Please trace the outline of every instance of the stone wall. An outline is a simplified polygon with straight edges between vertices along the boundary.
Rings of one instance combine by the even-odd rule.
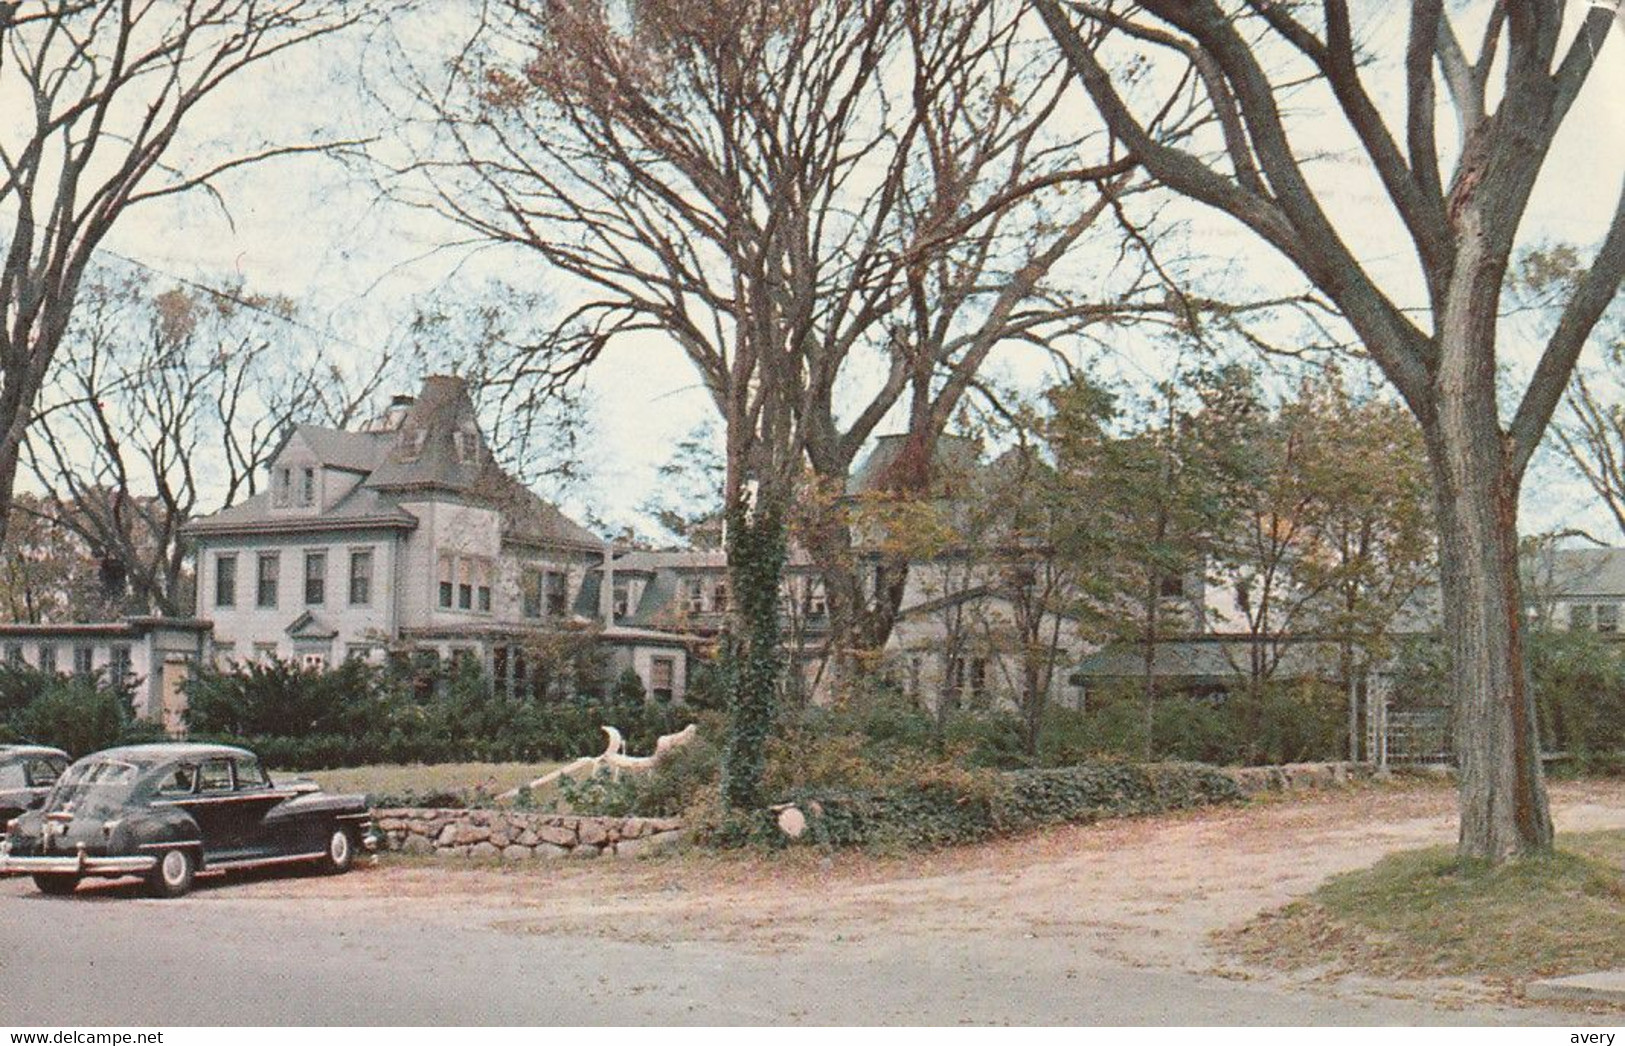
[[[506,859],[595,858],[601,856],[634,857],[669,849],[682,839],[682,825],[677,819],[580,816],[506,810],[402,808],[374,810],[373,821],[381,836],[380,849],[406,853],[433,854]]]
[[[1232,778],[1245,795],[1276,791],[1299,791],[1345,787],[1354,781],[1370,779],[1376,769],[1369,764],[1342,762],[1303,763],[1256,767],[1226,768],[1222,771]]]

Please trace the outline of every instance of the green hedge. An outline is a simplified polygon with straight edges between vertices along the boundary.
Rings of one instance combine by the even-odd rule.
[[[1134,764],[1094,763],[1065,768],[1010,771],[987,776],[985,786],[936,783],[899,787],[877,792],[801,792],[785,798],[810,814],[807,841],[830,847],[867,846],[925,847],[970,842],[1038,826],[1066,823],[1085,823],[1104,818],[1147,814],[1243,800],[1233,779],[1213,767],[1196,764]],[[763,812],[749,825],[724,830],[766,841],[788,841],[777,830],[772,812]]]
[[[354,660],[322,672],[284,661],[248,666],[240,671],[200,670],[187,684],[190,737],[239,744],[256,751],[267,764],[285,770],[310,770],[381,763],[530,762],[571,758],[603,750],[603,725],[618,727],[632,750],[650,750],[658,736],[684,725],[670,706],[647,701],[622,678],[598,691],[571,698],[543,700],[496,695],[477,664],[470,661],[433,666],[375,665]]]
[[[76,757],[119,744],[151,740],[163,736],[158,725],[135,719],[131,694],[127,687],[110,682],[101,670],[88,674],[63,675],[22,666],[0,665],[0,743],[29,743],[61,748]]]

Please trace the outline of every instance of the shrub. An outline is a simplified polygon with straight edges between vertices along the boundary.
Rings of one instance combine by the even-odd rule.
[[[1241,792],[1230,778],[1212,767],[1190,764],[1139,765],[1098,763],[1065,768],[1020,770],[917,782],[880,791],[802,791],[784,798],[811,812],[807,839],[824,846],[921,847],[976,841],[996,834],[1044,825],[1087,822],[1106,817],[1135,815],[1242,800]],[[762,839],[784,841],[766,815],[758,816],[753,835]]]
[[[402,659],[383,667],[353,660],[323,672],[277,661],[227,672],[204,668],[188,683],[188,723],[194,737],[242,744],[259,752],[266,762],[286,770],[309,770],[383,762],[533,761],[572,758],[604,749],[603,724],[618,727],[632,751],[651,751],[656,738],[681,726],[683,710],[632,698],[632,688],[623,682],[603,693],[556,701],[543,701],[495,694],[479,665],[471,660],[413,662]]]
[[[1529,663],[1544,748],[1569,754],[1575,769],[1582,771],[1600,766],[1611,766],[1615,758],[1625,753],[1625,654],[1590,631],[1532,634],[1529,646]]]
[[[108,680],[103,672],[67,676],[14,666],[0,667],[0,738],[59,747],[75,757],[119,744],[148,740],[162,735],[158,726],[135,719],[130,690]]]

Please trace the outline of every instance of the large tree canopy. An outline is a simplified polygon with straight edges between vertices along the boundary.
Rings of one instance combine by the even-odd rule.
[[[1522,476],[1563,395],[1586,337],[1618,290],[1625,267],[1625,194],[1584,276],[1576,280],[1532,371],[1506,410],[1501,402],[1500,300],[1517,237],[1551,146],[1611,34],[1618,2],[1575,5],[1549,0],[1471,5],[1484,27],[1476,49],[1464,42],[1466,16],[1441,0],[1412,0],[1402,49],[1362,39],[1345,0],[1305,3],[1148,0],[1135,4],[1035,0],[1056,41],[1114,133],[1138,161],[1172,190],[1230,215],[1291,261],[1339,308],[1421,427],[1429,458],[1441,543],[1441,581],[1456,700],[1462,807],[1459,851],[1463,857],[1497,859],[1550,845],[1552,835],[1523,652],[1516,519]],[[1339,118],[1351,150],[1374,174],[1420,269],[1424,309],[1385,286],[1334,216],[1333,202],[1305,169],[1326,147],[1327,120],[1294,120],[1283,93],[1306,83]],[[1202,95],[1216,127],[1211,156],[1168,140],[1160,124],[1160,102],[1108,73],[1114,47],[1134,50],[1168,78],[1142,80]],[[1371,79],[1389,73],[1400,82],[1399,120],[1389,120]],[[1454,149],[1440,145],[1440,118],[1456,125]]]
[[[267,59],[343,28],[358,19],[360,8],[334,0],[215,0],[180,4],[154,0],[26,0],[0,3],[0,128],[0,250],[5,262],[0,277],[0,540],[3,536],[23,440],[78,300],[80,287],[95,253],[129,207],[198,190],[210,191],[220,174],[270,158],[323,147],[241,140],[215,141],[186,133],[202,122],[207,100]]]

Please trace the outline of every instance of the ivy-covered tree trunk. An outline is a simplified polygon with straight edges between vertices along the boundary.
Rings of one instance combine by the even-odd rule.
[[[759,804],[766,745],[773,726],[778,687],[784,664],[779,621],[780,585],[787,554],[787,523],[782,503],[765,497],[753,510],[741,494],[728,506],[726,543],[735,625],[725,638],[722,654],[722,672],[729,722],[722,760],[722,798],[727,807],[738,810],[754,809]]]

